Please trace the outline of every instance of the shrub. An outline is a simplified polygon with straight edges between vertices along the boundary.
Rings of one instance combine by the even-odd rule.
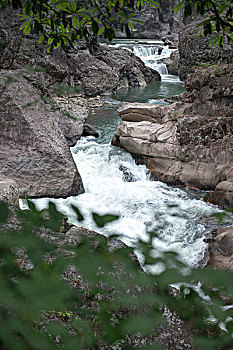
[[[56,209],[55,205],[50,203],[47,211],[37,211],[33,204],[29,202],[30,210],[17,213],[21,228],[17,230],[11,229],[6,224],[9,219],[9,212],[6,204],[2,202],[0,206],[0,249],[1,253],[0,268],[0,348],[6,350],[19,349],[46,350],[62,348],[66,350],[87,349],[133,349],[132,338],[137,335],[143,340],[140,344],[142,349],[162,349],[161,345],[157,343],[159,327],[167,323],[169,328],[169,318],[164,317],[164,308],[171,310],[184,320],[190,323],[199,335],[195,340],[195,349],[230,349],[232,345],[233,320],[233,308],[223,308],[223,295],[232,298],[233,293],[232,274],[226,271],[217,271],[209,269],[190,269],[182,263],[174,252],[166,252],[160,257],[154,258],[152,241],[156,233],[150,233],[148,242],[139,242],[137,248],[144,257],[143,270],[135,257],[134,250],[121,244],[117,250],[111,242],[120,237],[112,236],[108,238],[97,234],[91,239],[83,236],[80,244],[70,246],[64,239],[65,235],[59,232],[61,241],[64,240],[62,248],[53,245],[40,238],[40,230],[50,230],[58,233],[61,225],[64,227],[64,217]],[[109,215],[94,217],[99,226],[118,218]],[[156,275],[150,272],[155,264],[162,264],[164,271]],[[198,281],[202,281],[201,294],[196,289]],[[79,219],[84,219],[79,211],[75,209]],[[179,283],[179,289],[170,287],[175,283]]]

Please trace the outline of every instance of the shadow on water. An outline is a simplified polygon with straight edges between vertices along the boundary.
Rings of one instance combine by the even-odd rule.
[[[137,87],[133,87],[126,89],[121,89],[114,93],[111,97],[119,101],[124,101],[144,103],[165,104],[164,99],[171,97],[175,95],[182,94],[185,90],[183,86],[183,82],[182,82],[175,76],[163,76],[163,80],[160,82],[154,82],[150,83],[145,86]]]

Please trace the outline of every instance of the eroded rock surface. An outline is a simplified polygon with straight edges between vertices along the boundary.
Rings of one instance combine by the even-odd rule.
[[[182,97],[182,101],[174,103],[169,106],[124,103],[118,111],[123,121],[118,124],[112,141],[113,145],[121,147],[133,154],[136,160],[146,165],[151,171],[155,179],[168,183],[192,186],[208,190],[213,189],[215,194],[222,194],[227,205],[232,204],[233,160],[233,78],[233,66],[223,65],[218,67],[210,68],[204,71],[200,70],[188,78],[185,84],[186,91]],[[223,200],[219,203],[223,205]]]
[[[209,260],[208,264],[209,266],[218,268],[223,269],[229,269],[232,273],[233,271],[233,226],[229,226],[225,227],[216,229],[213,235],[213,239],[209,245]]]
[[[32,82],[35,85],[39,85],[41,90],[45,93],[49,93],[52,89],[56,92],[57,88],[64,85],[76,87],[81,87],[87,96],[94,96],[103,92],[115,90],[122,87],[145,85],[148,81],[160,80],[160,75],[152,69],[146,67],[142,61],[131,53],[125,50],[101,46],[96,42],[88,44],[80,42],[76,47],[65,52],[59,48],[50,54],[46,53],[47,44],[38,45],[36,36],[30,35],[24,36],[19,30],[20,24],[15,11],[3,10],[0,14],[0,36],[1,40],[0,69],[20,69],[26,66],[35,67],[40,67],[42,78],[35,75]]]
[[[169,37],[173,41],[178,39],[177,33],[184,28],[185,22],[183,11],[180,11],[176,13],[172,12],[172,8],[174,7],[174,3],[170,1],[158,0],[157,2],[158,6],[155,8],[153,8],[149,5],[145,4],[139,12],[135,7],[135,11],[136,15],[134,18],[142,22],[138,23],[134,22],[134,29],[132,32],[132,37],[142,39],[140,38],[157,39],[161,40],[164,37]],[[118,29],[117,34],[118,37],[126,37],[125,33],[123,33]]]
[[[0,178],[7,178],[15,181],[20,196],[41,197],[65,197],[78,194],[83,191],[83,187],[81,179],[72,157],[64,136],[56,121],[57,115],[49,110],[37,90],[23,77],[22,71],[7,71],[7,76],[5,71],[0,71],[0,89],[1,93],[0,116],[1,146],[0,144]]]
[[[210,41],[213,36],[204,36],[199,26],[197,29],[198,21],[190,24],[181,30],[179,34],[179,52],[180,56],[178,72],[181,80],[185,80],[188,74],[193,73],[196,67],[200,66],[205,67],[211,66],[215,64],[224,63],[233,63],[233,44],[231,43],[228,44],[225,42],[223,47],[221,48],[216,45],[210,48]]]

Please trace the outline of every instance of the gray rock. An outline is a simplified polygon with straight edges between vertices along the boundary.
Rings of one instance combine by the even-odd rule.
[[[65,197],[77,194],[84,191],[81,179],[73,160],[69,149],[63,134],[56,121],[57,115],[51,111],[41,99],[41,97],[37,90],[21,75],[21,71],[10,71],[2,70],[0,73],[0,88],[1,94],[0,117],[1,140],[0,153],[0,178],[7,178],[15,181],[21,197],[27,196],[32,197]]]
[[[94,96],[98,94],[101,94],[106,91],[113,91],[125,87],[138,86],[142,86],[151,81],[160,81],[161,79],[159,73],[152,69],[145,66],[141,60],[129,51],[117,48],[110,48],[106,46],[100,46],[98,50],[93,55],[86,51],[84,52],[79,52],[75,55],[72,56],[76,63],[77,70],[79,71],[79,74],[85,94],[89,96]]]
[[[132,174],[128,168],[122,165],[120,165],[119,170],[122,171],[123,174],[122,179],[123,177],[123,181],[128,182],[133,182],[137,181],[136,177]]]
[[[229,269],[232,273],[233,271],[233,226],[226,226],[228,227],[223,227],[216,230],[214,234],[214,238],[211,243],[210,243],[208,248],[209,252],[209,260],[208,264],[209,266],[218,268],[223,269]]]
[[[207,67],[215,64],[224,63],[233,63],[233,45],[224,43],[223,48],[220,48],[216,45],[210,48],[210,40],[213,36],[204,36],[202,31],[200,27],[196,27],[199,22],[194,22],[189,25],[179,33],[179,52],[180,56],[178,73],[181,80],[185,80],[188,74],[193,73],[196,67],[200,66]]]
[[[233,126],[232,112],[233,98],[233,83],[232,66],[227,65],[216,66],[203,71],[199,70],[187,79],[185,84],[186,90],[180,101],[168,106],[132,103],[124,103],[118,111],[123,121],[118,124],[112,141],[113,145],[123,148],[132,153],[137,162],[145,164],[151,172],[154,178],[172,184],[181,184],[192,187],[196,187],[207,190],[216,190],[208,193],[206,200],[225,206],[233,206],[233,194],[232,187],[233,171],[232,167],[233,161],[233,138],[232,134]]]
[[[178,40],[178,36],[177,33],[184,28],[185,24],[184,23],[185,19],[182,11],[175,13],[171,11],[175,4],[169,1],[159,0],[157,8],[153,8],[145,4],[140,11],[135,8],[135,19],[140,20],[142,23],[133,23],[134,27],[134,30],[132,30],[132,38],[136,38],[159,39],[164,38],[164,40],[168,40],[171,42]],[[116,33],[117,37],[126,37],[125,33],[122,33],[119,28]]]
[[[0,201],[2,201],[11,205],[16,205],[18,208],[19,196],[19,191],[14,180],[6,178],[1,177],[0,180]]]
[[[177,50],[173,52],[172,51],[171,57],[167,59],[162,62],[165,63],[167,67],[168,73],[172,75],[178,75],[178,69],[180,57],[179,55],[179,51]]]
[[[84,128],[83,131],[82,136],[94,136],[96,138],[100,137],[99,136],[99,134],[93,126],[89,124],[84,124]]]
[[[0,69],[21,69],[22,67],[29,66],[41,71],[33,75],[31,83],[35,86],[39,87],[43,93],[50,94],[52,90],[57,91],[62,87],[66,86],[70,86],[74,88],[82,88],[87,96],[95,96],[107,91],[112,91],[124,87],[147,85],[146,82],[157,81],[161,79],[159,73],[152,69],[145,66],[143,62],[137,57],[126,50],[118,49],[94,44],[87,46],[82,43],[66,53],[59,48],[50,54],[46,53],[46,44],[37,44],[37,38],[32,35],[24,36],[19,30],[20,22],[17,17],[17,12],[5,10],[0,13],[0,38],[2,42],[1,46],[0,63]]]

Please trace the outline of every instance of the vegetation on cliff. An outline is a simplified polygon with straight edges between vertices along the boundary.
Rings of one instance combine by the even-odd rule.
[[[188,0],[184,1],[179,1],[175,7],[175,11],[179,11],[184,5],[184,16],[190,16],[194,10],[199,14],[203,16],[203,19],[199,26],[203,26],[205,36],[211,34],[215,34],[211,41],[211,45],[219,44],[218,46],[222,47],[225,38],[227,38],[229,42],[233,42],[233,6],[231,0]]]
[[[116,23],[120,24],[121,30],[126,32],[127,36],[130,37],[130,30],[134,29],[133,22],[138,20],[134,19],[135,11],[140,11],[144,5],[149,5],[153,7],[159,6],[157,2],[153,0],[91,0],[87,1],[79,0],[74,1],[60,0],[29,0],[25,1],[17,0],[0,0],[0,8],[11,6],[15,9],[19,9],[19,15],[22,21],[21,29],[28,35],[32,29],[39,37],[39,44],[44,40],[49,44],[48,51],[55,49],[60,46],[65,50],[69,45],[73,46],[76,41],[83,38],[88,40],[94,36],[98,36],[103,35],[105,39],[112,40],[115,34],[115,27]],[[225,36],[229,41],[233,41],[232,31],[233,27],[233,8],[231,0],[225,0],[221,1],[213,0],[189,0],[185,1],[179,1],[173,9],[178,12],[184,5],[184,16],[190,16],[193,10],[205,17],[201,24],[204,28],[204,35],[215,33],[216,34],[212,40],[212,44],[217,44],[222,47]]]

